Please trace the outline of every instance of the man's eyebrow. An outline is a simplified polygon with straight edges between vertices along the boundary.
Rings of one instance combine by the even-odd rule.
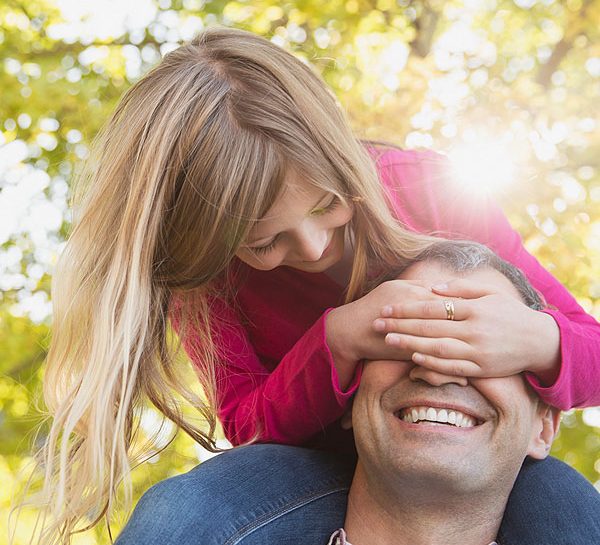
[[[327,191],[326,191],[324,195],[320,197],[313,207],[312,206],[309,212],[310,213],[316,209],[320,207],[319,206],[322,202],[327,196],[331,195],[331,192]],[[245,245],[255,244],[258,242],[265,241],[268,239],[272,238],[277,235],[267,235],[269,236],[264,236],[245,243]]]

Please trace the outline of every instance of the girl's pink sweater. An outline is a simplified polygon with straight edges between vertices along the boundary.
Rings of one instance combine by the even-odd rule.
[[[323,273],[307,273],[283,266],[265,273],[236,262],[241,283],[236,295],[236,309],[221,300],[214,300],[213,307],[214,334],[225,355],[226,364],[217,370],[218,410],[227,438],[235,445],[254,439],[263,442],[302,444],[339,418],[343,413],[360,380],[360,365],[352,383],[344,392],[340,389],[332,356],[325,340],[325,317],[329,310],[343,303],[343,289]],[[544,401],[562,409],[600,404],[600,324],[583,310],[561,284],[526,251],[519,236],[511,227],[500,209],[488,199],[470,195],[449,180],[447,160],[432,152],[389,149],[379,156],[376,164],[395,216],[407,229],[455,238],[475,240],[488,246],[500,256],[520,268],[552,308],[545,311],[555,319],[560,330],[562,362],[560,372],[554,384],[542,385],[534,375],[528,375],[527,379]],[[183,345],[194,362],[199,339],[192,334],[183,339]]]

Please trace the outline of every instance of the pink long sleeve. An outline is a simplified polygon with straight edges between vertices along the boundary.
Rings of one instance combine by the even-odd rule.
[[[252,270],[239,263],[247,278],[237,295],[236,311],[222,300],[214,300],[212,307],[213,332],[222,351],[224,365],[217,370],[217,384],[218,412],[227,438],[234,446],[252,440],[290,444],[301,444],[341,417],[359,383],[360,367],[351,385],[344,392],[340,388],[332,356],[325,341],[325,319],[328,309],[341,304],[342,290],[324,275],[311,275],[283,267],[268,273]],[[199,340],[193,334],[183,339],[183,345],[194,362]]]
[[[543,387],[534,375],[527,376],[530,384],[546,402],[562,409],[600,404],[600,325],[592,316],[588,315],[568,292],[523,246],[520,236],[510,225],[499,207],[489,200],[470,195],[449,180],[448,160],[434,153],[392,150],[386,153],[381,159],[382,178],[398,219],[411,229],[422,232],[433,232],[449,238],[463,238],[478,241],[488,246],[504,259],[520,268],[553,309],[545,311],[555,319],[560,331],[561,355],[561,370],[554,384]]]

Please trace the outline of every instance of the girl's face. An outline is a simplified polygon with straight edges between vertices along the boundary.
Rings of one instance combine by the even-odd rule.
[[[258,270],[270,270],[282,265],[308,272],[323,272],[341,259],[344,252],[344,227],[350,221],[353,212],[352,208],[342,203],[334,194],[315,187],[297,176],[289,177],[282,193],[265,215],[253,226],[247,239],[240,247],[236,254],[239,259]]]

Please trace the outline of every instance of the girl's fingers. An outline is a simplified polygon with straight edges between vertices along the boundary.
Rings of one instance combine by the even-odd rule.
[[[467,319],[471,314],[471,304],[468,300],[450,298],[446,299],[438,299],[414,302],[402,304],[387,305],[381,310],[381,318],[433,319],[453,321],[459,321]]]
[[[415,352],[412,357],[412,361],[420,366],[424,367],[434,373],[445,376],[466,377],[477,377],[482,376],[482,369],[474,362],[469,360],[451,359],[445,359]]]
[[[411,377],[425,380],[430,384],[436,386],[441,386],[445,384],[452,383],[458,384],[462,386],[468,386],[468,379],[464,376],[450,375],[438,372],[417,364],[411,372]]]
[[[473,359],[473,349],[469,344],[460,340],[452,338],[430,338],[394,333],[388,333],[385,337],[385,343],[390,346],[412,353],[416,352],[421,354],[425,354],[444,359],[461,359],[469,360]]]
[[[478,298],[498,293],[497,287],[484,284],[473,283],[473,281],[468,279],[455,279],[442,284],[431,286],[431,290],[435,293],[444,296],[464,298],[469,299]]]
[[[441,320],[410,319],[378,318],[373,323],[373,329],[378,332],[383,333],[393,332],[422,337],[449,337],[461,339],[467,339],[464,334],[467,329],[464,324],[459,321]]]

